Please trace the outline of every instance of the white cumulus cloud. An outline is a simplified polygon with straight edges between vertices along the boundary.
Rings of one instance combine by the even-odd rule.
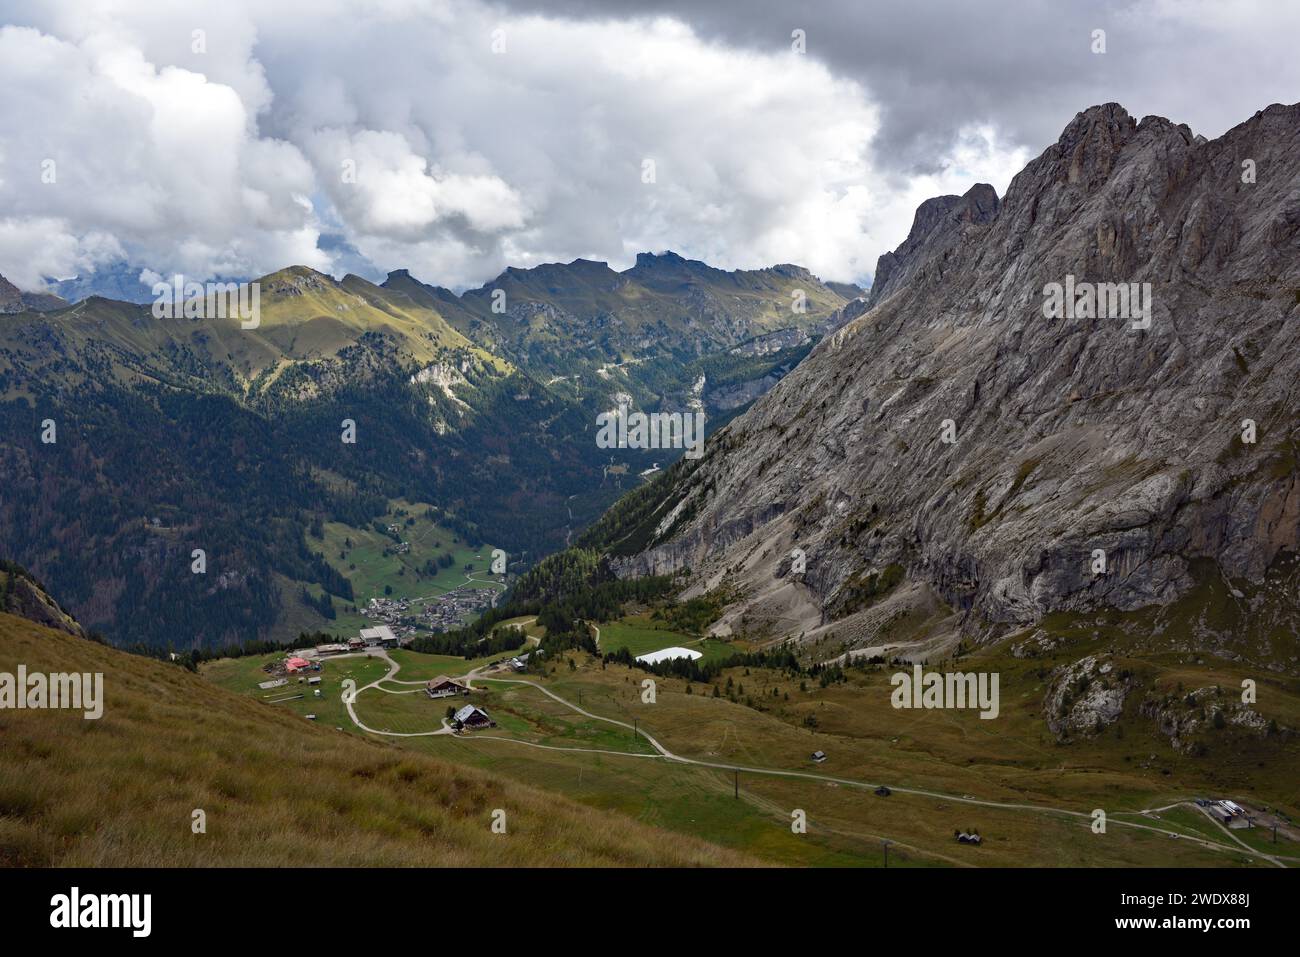
[[[588,257],[626,267],[639,251],[668,249],[730,269],[797,262],[832,280],[861,280],[906,233],[916,204],[937,192],[961,192],[980,179],[1003,189],[1026,155],[1001,143],[992,125],[973,126],[923,174],[900,180],[874,151],[882,109],[863,85],[781,45],[764,52],[703,38],[679,19],[655,17],[581,19],[513,12],[469,0],[393,0],[362,8],[336,0],[276,3],[228,0],[159,6],[139,0],[9,3],[11,24],[0,31],[0,273],[30,285],[121,258],[163,275],[254,275],[297,262],[327,271],[408,268],[419,278],[455,287],[485,282],[506,266]],[[41,182],[42,161],[56,164],[56,182]]]

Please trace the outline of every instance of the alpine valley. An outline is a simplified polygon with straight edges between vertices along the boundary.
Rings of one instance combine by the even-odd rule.
[[[294,636],[332,623],[356,624],[356,605],[399,583],[423,593],[448,590],[457,571],[488,571],[483,547],[505,551],[512,573],[564,544],[648,469],[667,465],[680,451],[601,450],[595,443],[596,415],[624,403],[635,409],[704,411],[714,429],[780,380],[843,315],[857,288],[826,285],[798,266],[729,273],[667,253],[642,256],[624,273],[590,261],[509,270],[493,282],[459,296],[396,271],[380,286],[349,274],[340,280],[297,266],[260,278],[259,324],[227,318],[157,318],[150,306],[91,296],[74,304],[0,285],[0,553],[39,575],[84,625],[120,644],[179,650]],[[351,545],[379,549],[403,583],[359,579]],[[402,541],[383,527],[426,520],[414,553],[395,554]],[[354,423],[353,442],[343,441],[344,419]],[[192,568],[195,549],[203,551],[203,574]]]
[[[1291,868],[1300,863],[1300,120],[1300,105],[1272,105],[1216,138],[1109,103],[1085,109],[998,194],[986,183],[921,203],[905,241],[879,259],[870,291],[821,281],[796,265],[729,273],[668,253],[642,256],[625,272],[588,260],[509,271],[459,294],[395,271],[381,284],[293,267],[260,279],[261,321],[155,319],[148,305],[0,289],[0,554],[0,666],[105,672],[103,733],[59,733],[25,713],[0,758],[0,863],[360,864],[471,863]],[[700,458],[597,445],[597,417],[621,405],[643,412],[705,412],[708,430]],[[157,822],[201,805],[236,822],[205,845],[176,840]],[[421,615],[432,597],[494,590],[489,602],[442,626]],[[521,822],[510,841],[489,839],[488,809],[502,807]],[[401,638],[355,636],[388,602]]]

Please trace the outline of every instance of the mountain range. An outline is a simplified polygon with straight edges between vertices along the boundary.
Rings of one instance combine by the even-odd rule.
[[[649,467],[676,454],[596,447],[595,415],[622,402],[647,410],[707,409],[714,428],[776,382],[846,313],[847,299],[798,266],[729,273],[669,253],[643,256],[622,274],[589,260],[508,271],[494,283],[459,296],[394,272],[382,286],[352,275],[339,280],[297,265],[258,279],[259,319],[159,317],[149,305],[91,297],[73,304],[3,286],[5,313],[0,319],[0,459],[0,551],[38,573],[87,626],[121,642],[184,647],[291,634],[326,620],[286,614],[287,596],[306,587],[350,601],[350,589],[303,533],[324,520],[365,528],[396,499],[430,503],[470,543],[489,542],[524,560],[560,548]],[[196,547],[220,570],[198,579],[188,568]]]

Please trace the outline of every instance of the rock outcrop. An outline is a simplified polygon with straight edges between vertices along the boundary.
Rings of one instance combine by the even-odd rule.
[[[80,624],[45,591],[44,587],[20,566],[11,562],[0,560],[0,612],[18,616],[44,626],[60,630],[79,637],[85,637],[86,633]]]
[[[867,301],[868,308],[875,305],[899,289],[927,266],[948,256],[968,233],[967,226],[984,226],[997,215],[1000,203],[995,190],[989,184],[976,184],[964,196],[946,195],[927,200],[918,207],[907,239],[894,251],[880,257]]]
[[[1049,729],[1061,740],[1100,733],[1121,716],[1130,687],[1130,676],[1117,670],[1107,656],[1091,655],[1061,668],[1053,677],[1044,701],[1044,711]]]
[[[29,311],[40,312],[53,311],[64,307],[69,304],[59,297],[48,293],[38,293],[24,292],[4,277],[0,275],[0,314],[18,314]]]

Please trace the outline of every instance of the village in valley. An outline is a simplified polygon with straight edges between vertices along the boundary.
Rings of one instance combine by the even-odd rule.
[[[373,597],[358,612],[366,618],[391,627],[404,637],[411,638],[421,633],[440,633],[465,626],[494,605],[501,593],[498,587],[477,585],[465,585],[450,592],[424,599]]]
[[[307,538],[307,546],[352,586],[350,599],[307,591],[302,603],[314,609],[327,608],[326,620],[309,621],[300,617],[285,624],[286,640],[302,631],[357,632],[366,627],[386,626],[402,640],[464,628],[497,603],[506,590],[517,563],[508,561],[503,551],[475,541],[445,513],[426,504],[396,500],[388,514],[365,528],[330,521],[314,526]]]

